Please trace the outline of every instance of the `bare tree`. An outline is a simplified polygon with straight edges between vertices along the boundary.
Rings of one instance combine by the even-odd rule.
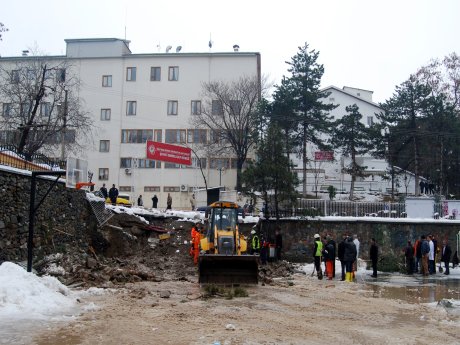
[[[7,29],[4,24],[0,22],[0,41],[2,41],[2,32],[6,32],[8,31],[8,27]]]
[[[192,125],[196,128],[208,129],[210,132],[211,147],[213,154],[223,156],[232,154],[236,156],[237,178],[236,190],[241,190],[241,171],[248,154],[256,142],[258,134],[258,106],[261,99],[262,91],[262,84],[258,77],[244,77],[232,82],[214,81],[208,82],[203,84],[202,95],[204,100],[200,113],[192,117]]]
[[[460,56],[454,52],[441,59],[432,59],[429,64],[418,69],[414,76],[423,83],[429,86],[433,95],[438,95],[442,94],[446,95],[448,101],[452,103],[457,111],[460,111]]]
[[[55,156],[61,147],[61,158],[65,158],[64,151],[77,153],[89,140],[92,121],[88,113],[84,111],[78,95],[80,81],[71,71],[71,66],[65,61],[36,56],[32,56],[18,60],[13,60],[9,63],[5,61],[0,65],[0,101],[2,105],[0,121],[0,138],[2,142],[16,145],[19,152],[29,158],[35,153],[40,152]]]

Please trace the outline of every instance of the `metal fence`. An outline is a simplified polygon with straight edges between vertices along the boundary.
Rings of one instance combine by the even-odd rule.
[[[66,170],[66,162],[59,159],[53,159],[39,153],[36,153],[28,157],[22,154],[18,154],[17,146],[13,145],[0,145],[0,165],[4,165],[13,167],[19,169],[34,171],[59,169]]]
[[[375,202],[363,202],[341,201],[336,201],[317,199],[298,199],[295,207],[279,207],[278,217],[296,217],[319,216],[361,217],[374,217],[397,218],[406,218],[407,216],[405,203]],[[443,210],[442,203],[434,203],[433,214],[429,217],[440,218],[447,217],[450,215],[445,215]],[[273,208],[269,208],[268,215],[271,217],[276,217],[276,213]]]

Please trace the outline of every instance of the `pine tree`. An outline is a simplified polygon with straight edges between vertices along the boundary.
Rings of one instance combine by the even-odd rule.
[[[262,192],[263,197],[266,205],[270,204],[270,197],[269,193],[272,193],[273,199],[273,205],[277,219],[280,217],[279,212],[280,204],[285,203],[291,204],[295,199],[296,194],[295,189],[298,183],[296,174],[292,172],[292,165],[285,153],[286,148],[280,128],[275,124],[271,124],[268,129],[265,137],[259,143],[256,161],[247,168],[243,173],[243,180],[247,191],[256,190]]]
[[[302,158],[303,182],[303,195],[306,196],[306,174],[308,157],[307,156],[307,143],[311,143],[320,149],[327,149],[323,133],[327,133],[331,127],[331,119],[328,114],[336,105],[324,103],[330,93],[321,91],[320,88],[321,79],[324,73],[324,69],[323,65],[318,63],[319,52],[312,50],[309,51],[309,46],[306,42],[303,47],[299,47],[299,52],[286,63],[290,66],[288,70],[292,76],[286,80],[286,85],[285,89],[289,91],[289,96],[292,101],[292,112],[286,112],[283,119],[296,124],[296,126],[293,136],[294,141]]]
[[[421,83],[416,78],[412,77],[410,79],[398,86],[393,96],[382,105],[385,111],[384,115],[380,116],[380,120],[386,125],[390,132],[393,139],[391,150],[393,151],[392,155],[396,156],[406,162],[402,169],[410,168],[413,172],[415,176],[415,194],[420,195],[419,183],[420,179],[421,142],[423,135],[423,129],[420,127],[421,121],[427,117],[431,88]]]
[[[343,155],[351,158],[351,162],[349,166],[345,167],[345,172],[351,175],[352,178],[350,190],[350,200],[353,200],[353,195],[354,185],[357,177],[363,176],[363,173],[366,167],[357,164],[357,156],[368,153],[371,149],[371,142],[368,130],[362,122],[362,116],[357,105],[355,104],[346,107],[347,114],[335,122],[333,135],[331,141],[334,148],[339,150]]]

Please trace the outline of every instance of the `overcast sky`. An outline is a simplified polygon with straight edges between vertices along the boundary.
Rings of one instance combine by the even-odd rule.
[[[381,102],[391,96],[395,86],[403,82],[419,67],[429,62],[430,58],[441,58],[452,52],[460,53],[460,0],[359,0],[297,1],[291,0],[277,1],[235,0],[231,1],[185,0],[14,0],[2,0],[0,19],[8,29],[0,43],[0,56],[19,56],[22,50],[36,46],[49,55],[65,54],[65,38],[94,38],[107,37],[126,38],[131,41],[130,47],[133,53],[149,53],[164,52],[167,46],[182,46],[182,52],[207,52],[210,35],[213,42],[212,52],[232,51],[233,44],[238,44],[241,51],[261,52],[262,70],[274,83],[278,83],[283,75],[287,75],[286,63],[306,41],[311,48],[320,51],[319,61],[325,68],[322,85],[351,86],[374,91],[374,101]]]

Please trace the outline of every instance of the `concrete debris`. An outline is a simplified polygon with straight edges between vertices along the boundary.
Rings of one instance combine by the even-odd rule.
[[[159,231],[146,230],[145,223],[134,216],[122,213],[114,215],[110,220],[110,226],[105,226],[96,230],[89,236],[88,243],[78,246],[63,245],[57,252],[35,261],[34,269],[40,274],[48,274],[55,275],[64,285],[85,288],[93,286],[111,288],[141,281],[151,281],[155,282],[170,281],[184,281],[197,283],[198,279],[197,270],[189,253],[190,245],[189,238],[193,221],[187,222],[173,221],[166,219],[151,220],[150,228],[165,230]],[[261,284],[272,284],[274,277],[287,277],[294,272],[293,265],[285,261],[278,261],[260,267],[259,274]],[[188,299],[198,299],[200,296],[188,296]],[[59,272],[52,267],[60,267]]]

